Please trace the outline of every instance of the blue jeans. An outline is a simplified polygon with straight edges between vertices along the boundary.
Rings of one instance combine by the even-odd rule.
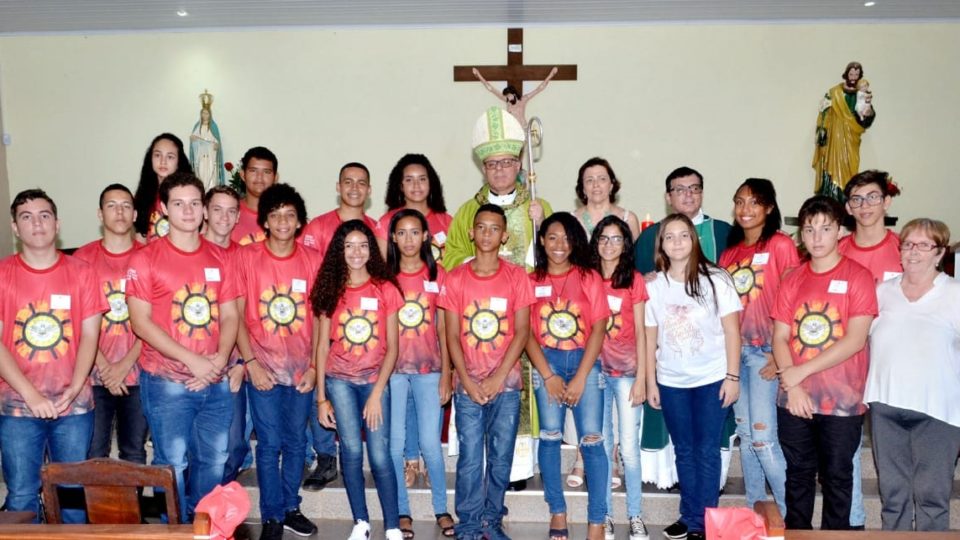
[[[110,457],[114,419],[116,419],[119,459],[141,464],[146,464],[146,452],[145,448],[147,425],[142,409],[139,386],[135,385],[128,386],[128,395],[114,396],[103,386],[93,385],[93,393],[95,405],[93,434],[89,452],[89,458]]]
[[[600,363],[598,359],[594,364],[588,375],[579,403],[572,409],[582,455],[588,494],[587,519],[590,524],[602,524],[607,513],[607,497],[609,490],[609,462],[604,448],[603,427],[603,415],[604,395],[601,385]],[[561,445],[567,406],[550,398],[540,373],[534,370],[533,385],[539,418],[540,440],[538,447],[538,460],[544,487],[544,496],[551,514],[566,513],[566,506],[563,491],[560,464]],[[583,349],[564,351],[543,346],[543,352],[553,373],[567,384],[571,381],[579,368],[583,354]]]
[[[299,393],[295,387],[278,385],[267,391],[261,391],[250,385],[248,391],[253,422],[257,434],[256,465],[257,479],[260,491],[259,499],[261,520],[265,522],[271,519],[283,521],[286,512],[297,509],[300,503],[299,490],[303,472],[302,465],[306,451],[306,438],[304,429],[314,396],[313,392]]]
[[[39,495],[41,484],[40,474],[46,452],[49,451],[51,462],[77,462],[86,460],[93,432],[94,412],[65,416],[54,420],[0,415],[0,451],[2,455],[2,469],[8,491],[5,506],[7,511],[31,511],[36,515],[34,522],[38,522],[40,514]],[[64,509],[61,513],[63,523],[86,523],[86,512],[81,509]]]
[[[248,393],[252,386],[246,382],[242,382],[238,392],[232,394],[234,408],[233,417],[229,431],[228,446],[228,458],[224,467],[223,482],[225,484],[235,480],[241,470],[249,468],[253,460],[250,443],[251,434],[253,430],[253,423],[251,415]]]
[[[766,500],[766,485],[769,484],[774,499],[782,515],[786,515],[785,493],[786,471],[786,462],[779,442],[776,403],[779,385],[777,379],[765,380],[760,375],[760,370],[768,363],[765,354],[771,352],[771,348],[746,345],[742,347],[740,377],[740,397],[733,407],[737,425],[736,432],[740,439],[740,454],[746,490],[746,505],[751,508],[757,501]]]
[[[413,375],[394,373],[390,379],[391,412],[390,427],[390,451],[397,480],[399,515],[410,515],[409,497],[404,479],[404,449],[406,437],[409,433],[406,419],[408,396],[412,396],[416,409],[417,426],[412,430],[419,433],[419,444],[431,482],[431,491],[434,514],[447,513],[447,506],[445,473],[439,426],[440,418],[443,412],[440,403],[438,390],[440,377],[440,373],[419,374]]]
[[[863,501],[861,461],[862,447],[862,437],[853,458],[853,481],[851,499],[850,527],[864,527],[866,515]]]
[[[612,479],[614,442],[613,425],[613,408],[615,403],[617,412],[620,453],[625,479],[627,517],[642,516],[642,486],[640,438],[640,431],[642,426],[643,404],[632,405],[630,401],[630,394],[636,377],[614,377],[604,376],[606,382],[604,390],[604,425],[603,429],[604,445],[609,465],[607,479],[608,487]],[[612,490],[607,488],[607,513],[612,516]]]
[[[728,410],[723,407],[719,395],[722,380],[710,384],[691,388],[675,388],[658,384],[664,419],[675,448],[675,459],[681,494],[680,511],[680,521],[686,525],[691,532],[703,532],[705,508],[718,506],[721,472],[720,440]]]
[[[199,500],[221,482],[227,457],[228,434],[233,415],[234,401],[226,380],[195,392],[189,391],[184,384],[168,380],[142,371],[140,381],[142,403],[154,444],[154,464],[170,465],[174,468],[180,500],[180,510],[183,521],[192,520],[195,507]]]
[[[362,433],[366,434],[367,453],[380,504],[382,509],[385,529],[398,528],[397,481],[390,455],[389,447],[391,408],[389,387],[385,388],[381,400],[383,422],[376,431],[370,430],[362,416],[364,407],[373,390],[374,384],[357,384],[328,376],[325,381],[327,397],[333,405],[337,429],[340,441],[340,462],[344,483],[354,520],[370,521],[365,498],[365,486],[363,472],[363,446]]]
[[[335,437],[336,430],[328,429],[319,424],[318,418],[317,401],[314,393],[311,411],[307,424],[307,428],[305,432],[307,443],[307,450],[305,458],[305,465],[309,467],[313,462],[317,455],[337,456],[337,447]]]
[[[419,437],[417,412],[415,403],[412,392],[411,392],[405,405],[406,411],[405,426],[406,424],[406,437],[404,441],[404,459],[411,461],[419,459],[421,450]],[[397,405],[393,405],[394,409]]]
[[[455,418],[459,447],[455,491],[455,507],[459,522],[454,526],[457,538],[475,539],[486,533],[494,537],[503,536],[501,522],[504,512],[504,497],[509,484],[520,413],[520,391],[507,391],[499,394],[485,405],[476,404],[466,393],[458,392],[454,394]]]

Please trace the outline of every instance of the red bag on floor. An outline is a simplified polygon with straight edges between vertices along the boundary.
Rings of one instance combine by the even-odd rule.
[[[210,517],[211,528],[209,539],[214,540],[232,540],[234,532],[238,525],[242,523],[249,513],[251,505],[249,496],[245,489],[235,480],[224,486],[217,486],[198,503],[195,511],[207,513]]]
[[[760,540],[766,537],[766,528],[762,517],[749,508],[729,507],[722,508],[707,508],[705,516],[705,531],[707,540]]]

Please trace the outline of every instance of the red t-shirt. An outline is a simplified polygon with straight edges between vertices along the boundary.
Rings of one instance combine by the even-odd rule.
[[[336,209],[312,219],[304,228],[302,233],[298,238],[298,242],[308,247],[318,250],[324,257],[337,228],[343,223]],[[364,223],[375,233],[378,227],[377,222],[368,216],[364,215],[363,218]]]
[[[239,214],[238,221],[231,234],[231,241],[243,246],[253,243],[265,241],[266,237],[265,231],[261,228],[257,222],[257,211],[249,209],[244,201],[239,204]]]
[[[441,371],[441,357],[439,345],[436,302],[445,278],[445,271],[438,265],[436,279],[431,281],[425,264],[421,270],[413,273],[398,273],[397,278],[404,295],[404,303],[398,314],[399,332],[399,352],[395,372],[403,374],[420,374],[437,373]]]
[[[725,268],[732,277],[734,285],[744,309],[740,314],[740,328],[743,345],[750,345],[759,347],[771,345],[773,324],[770,318],[770,313],[776,299],[781,278],[787,269],[797,266],[800,262],[798,251],[793,241],[785,234],[777,232],[765,243],[758,242],[751,246],[747,246],[742,242],[725,250],[719,260],[719,266]]]
[[[125,252],[117,254],[111,253],[104,248],[100,239],[87,244],[76,250],[75,257],[86,262],[93,268],[98,280],[102,284],[101,289],[110,309],[102,317],[98,348],[108,363],[114,364],[120,361],[135,345],[137,338],[131,329],[125,294],[126,286],[126,275],[131,257],[142,245],[134,241],[133,247]],[[129,386],[138,384],[139,366],[135,363],[124,379],[124,384]],[[94,385],[103,385],[95,364],[90,375]]]
[[[132,256],[127,276],[127,295],[152,305],[152,321],[177,343],[195,353],[207,356],[217,354],[220,335],[220,304],[234,300],[238,296],[235,278],[232,274],[225,250],[201,238],[200,248],[192,252],[185,252],[175,247],[168,237],[139,250]],[[145,372],[176,382],[185,382],[193,378],[193,374],[180,360],[168,358],[144,341],[139,364]]]
[[[330,335],[331,345],[326,364],[326,376],[345,380],[357,384],[375,384],[386,353],[387,325],[388,316],[397,313],[404,303],[401,292],[390,282],[376,283],[369,280],[359,287],[347,287],[330,320]]]
[[[591,332],[592,326],[597,320],[610,317],[610,311],[603,288],[602,278],[592,269],[584,274],[576,268],[571,268],[567,273],[556,275],[548,274],[540,281],[532,274],[530,280],[534,288],[535,302],[530,309],[531,327],[533,334],[540,346],[566,351],[584,348]]]
[[[0,321],[2,325],[2,343],[24,375],[43,396],[56,402],[70,385],[74,375],[77,353],[82,333],[82,322],[88,318],[107,311],[109,307],[100,292],[97,276],[88,264],[72,257],[61,254],[54,266],[44,270],[33,270],[15,254],[0,261]],[[33,416],[22,397],[4,380],[0,378],[0,414],[12,416]],[[85,414],[94,408],[89,379],[64,415]]]
[[[148,229],[145,241],[149,243],[166,236],[169,232],[169,223],[166,216],[162,212],[160,200],[158,195],[151,211],[148,223]]]
[[[438,307],[459,314],[461,321],[460,344],[463,351],[467,372],[471,380],[478,383],[487,378],[500,366],[515,335],[515,319],[517,311],[535,303],[533,287],[525,270],[500,258],[498,271],[490,276],[477,276],[470,264],[464,264],[448,272],[437,303]],[[522,389],[521,369],[518,361],[513,367],[505,380],[504,389],[508,391]]]
[[[876,316],[878,312],[877,298],[873,279],[868,270],[844,256],[833,269],[823,273],[815,273],[807,262],[784,276],[771,315],[773,319],[790,326],[789,343],[793,364],[799,366],[816,357],[846,335],[848,320],[860,316]],[[813,400],[815,414],[841,416],[861,415],[867,410],[862,400],[868,366],[868,353],[865,347],[841,363],[808,377],[800,384]],[[788,397],[781,389],[777,404],[784,408]]]
[[[453,217],[447,213],[438,213],[430,211],[425,216],[431,236],[431,245],[433,256],[439,265],[442,261],[443,255],[445,251],[446,237]],[[392,218],[401,208],[387,211],[379,220],[375,233],[377,237],[384,240],[388,237],[390,221]]]
[[[899,236],[888,230],[883,240],[875,246],[864,248],[857,245],[852,234],[841,239],[838,248],[841,254],[857,262],[869,270],[873,276],[876,283],[895,277],[903,272],[902,267],[899,246]]]
[[[606,328],[606,334],[601,351],[602,369],[607,376],[616,377],[636,377],[637,366],[636,331],[634,312],[634,306],[648,300],[649,298],[643,277],[639,272],[635,272],[632,287],[623,289],[613,289],[611,280],[604,280],[603,285],[606,301],[611,313]]]
[[[313,318],[309,304],[309,295],[322,261],[320,253],[296,244],[293,254],[282,258],[275,255],[267,248],[265,241],[242,247],[233,257],[234,269],[240,296],[245,297],[245,311],[242,315],[250,340],[250,344],[258,363],[274,375],[278,384],[292,387],[299,383],[305,371],[313,364]]]

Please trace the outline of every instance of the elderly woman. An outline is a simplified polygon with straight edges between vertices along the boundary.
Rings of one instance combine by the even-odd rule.
[[[878,288],[879,314],[871,329],[871,360],[864,400],[870,407],[873,430],[873,448],[877,464],[882,505],[882,528],[886,530],[911,530],[915,521],[916,531],[948,530],[954,466],[960,446],[960,284],[939,270],[949,244],[949,230],[943,222],[929,219],[915,219],[905,225],[900,236],[903,275],[883,282]]]

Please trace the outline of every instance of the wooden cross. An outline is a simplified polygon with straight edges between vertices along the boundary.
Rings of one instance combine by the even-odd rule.
[[[454,82],[478,82],[472,72],[474,68],[478,69],[487,81],[505,81],[523,95],[523,81],[543,81],[554,67],[558,67],[558,73],[552,80],[565,80],[570,81],[577,80],[577,65],[523,65],[523,28],[509,28],[507,38],[507,52],[508,58],[507,65],[463,66],[453,66]]]

